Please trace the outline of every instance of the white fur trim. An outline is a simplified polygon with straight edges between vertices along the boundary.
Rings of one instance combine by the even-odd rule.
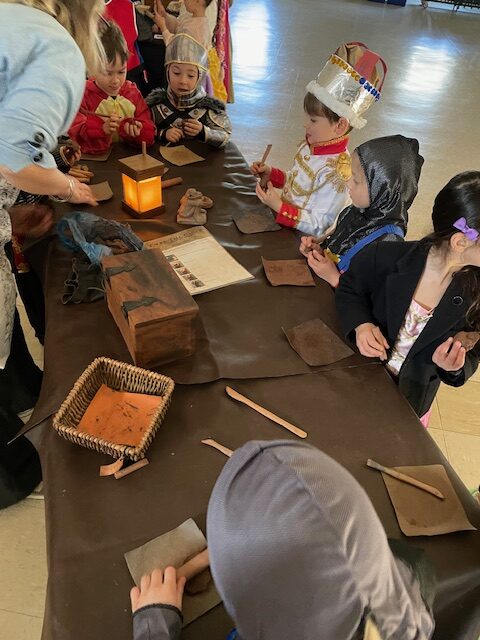
[[[365,119],[357,115],[345,104],[335,99],[325,88],[320,86],[314,79],[313,81],[309,82],[306,88],[307,92],[312,94],[322,103],[338,115],[346,118],[351,126],[357,129],[363,128],[367,122]]]

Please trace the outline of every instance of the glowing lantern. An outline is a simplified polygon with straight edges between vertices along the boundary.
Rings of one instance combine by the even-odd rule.
[[[122,207],[131,215],[137,218],[149,218],[157,216],[164,211],[165,207],[162,203],[162,185],[161,178],[164,172],[164,164],[152,157],[146,154],[146,146],[143,142],[141,154],[118,160],[122,174],[123,194]]]

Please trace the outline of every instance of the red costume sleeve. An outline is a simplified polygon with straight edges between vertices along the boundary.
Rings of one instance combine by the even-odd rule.
[[[138,89],[134,83],[129,83],[129,85],[122,94],[135,105],[135,115],[131,118],[126,118],[120,123],[119,132],[120,137],[127,142],[135,144],[140,144],[145,141],[147,145],[152,145],[155,138],[155,126],[152,119],[150,110]],[[127,135],[125,129],[125,125],[133,120],[141,122],[142,128],[138,137],[132,137]]]
[[[299,210],[294,206],[290,204],[286,203],[282,203],[280,210],[277,215],[276,219],[276,223],[286,227],[295,228],[297,225],[299,217]]]
[[[111,138],[103,130],[104,119],[86,112],[95,111],[98,105],[98,99],[90,95],[87,89],[83,97],[80,109],[71,126],[68,133],[70,137],[80,145],[82,152],[89,154],[100,154],[105,152],[111,145]]]
[[[270,180],[272,183],[273,187],[278,188],[283,188],[286,180],[286,176],[284,172],[278,168],[272,167],[270,176]]]

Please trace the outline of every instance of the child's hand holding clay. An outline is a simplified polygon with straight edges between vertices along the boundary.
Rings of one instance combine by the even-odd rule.
[[[266,185],[270,179],[271,172],[272,168],[268,165],[259,161],[255,161],[250,167],[251,173],[260,179],[263,185]]]
[[[103,131],[108,135],[112,135],[118,132],[121,120],[121,117],[115,114],[110,115],[105,121],[103,125]]]
[[[183,137],[183,133],[182,130],[176,127],[171,127],[166,131],[165,136],[168,142],[175,143],[179,142]]]
[[[135,138],[139,136],[141,132],[143,125],[141,122],[131,119],[130,119],[125,122],[124,127],[125,132],[128,137]]]
[[[322,253],[320,246],[315,237],[311,236],[302,236],[299,248],[301,254],[308,258],[309,253],[314,250],[320,253]]]

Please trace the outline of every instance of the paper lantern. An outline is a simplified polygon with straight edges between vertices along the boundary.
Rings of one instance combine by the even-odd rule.
[[[137,218],[149,218],[157,216],[165,210],[162,200],[162,176],[164,172],[164,163],[146,154],[146,148],[144,143],[142,153],[118,160],[122,174],[123,196],[122,207],[131,215]]]

